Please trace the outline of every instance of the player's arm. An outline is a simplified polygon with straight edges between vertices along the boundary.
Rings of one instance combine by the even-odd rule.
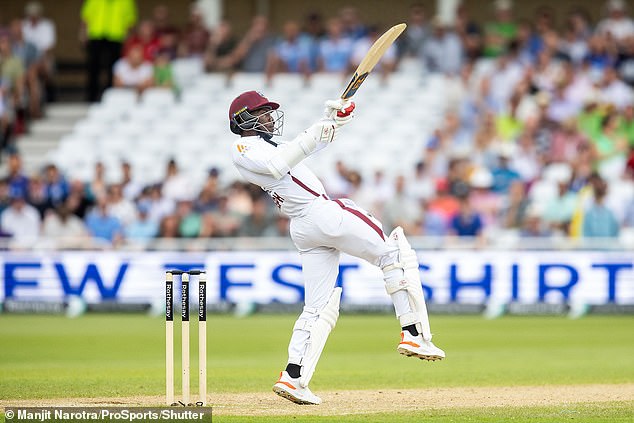
[[[354,103],[339,99],[326,102],[325,117],[318,122],[312,125],[289,143],[280,145],[275,153],[268,162],[268,168],[271,173],[276,179],[280,179],[285,175],[294,167],[310,155],[324,148],[335,139],[338,128],[349,122],[354,116],[353,111],[355,107]]]

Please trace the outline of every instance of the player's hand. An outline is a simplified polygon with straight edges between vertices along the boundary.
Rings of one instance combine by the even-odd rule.
[[[353,119],[354,115],[355,103],[351,101],[340,99],[335,100],[330,100],[326,101],[325,106],[325,116],[329,119],[333,119],[338,127],[340,127],[348,123]]]
[[[313,135],[319,144],[326,145],[335,141],[338,131],[339,126],[334,119],[323,118],[318,122],[312,126]]]

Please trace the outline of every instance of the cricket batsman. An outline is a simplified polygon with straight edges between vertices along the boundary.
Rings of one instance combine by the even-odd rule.
[[[241,137],[232,144],[232,155],[234,164],[245,179],[259,186],[270,195],[276,204],[290,219],[290,235],[301,256],[303,278],[305,286],[305,305],[294,326],[289,345],[287,366],[273,387],[275,393],[298,404],[321,404],[321,399],[312,393],[308,387],[327,339],[338,318],[341,288],[335,286],[339,268],[340,252],[361,258],[382,269],[387,293],[391,296],[402,330],[397,350],[400,354],[427,360],[437,360],[445,358],[445,352],[433,344],[425,301],[421,284],[417,254],[410,246],[401,228],[397,226],[388,237],[383,232],[381,223],[349,199],[331,199],[315,174],[302,161],[326,147],[335,140],[339,128],[349,123],[354,116],[355,103],[341,99],[326,101],[325,116],[289,142],[279,142],[273,137],[282,135],[283,114],[278,103],[270,101],[259,92],[247,90],[232,101],[229,111],[230,130]]]

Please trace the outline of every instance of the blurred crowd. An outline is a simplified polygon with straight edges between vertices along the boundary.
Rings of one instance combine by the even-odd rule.
[[[429,15],[421,4],[410,6],[407,30],[379,67],[385,77],[407,62],[409,72],[442,75],[447,104],[440,124],[427,140],[416,167],[392,174],[380,168],[369,178],[352,163],[342,162],[323,180],[330,195],[351,198],[381,219],[386,231],[399,224],[411,235],[486,237],[506,230],[522,237],[618,237],[623,228],[634,228],[634,23],[623,0],[607,0],[602,20],[593,23],[584,9],[574,8],[562,17],[545,5],[536,9],[532,20],[516,20],[511,0],[491,1],[491,16],[488,22],[475,22],[460,5],[452,23]],[[288,222],[263,193],[240,181],[221,183],[218,169],[211,169],[202,191],[190,199],[179,195],[189,183],[174,161],[167,164],[165,182],[150,186],[136,185],[129,163],[122,163],[123,180],[117,184],[105,183],[103,164],[98,164],[92,182],[67,181],[53,164],[32,178],[22,174],[20,155],[11,155],[9,176],[0,182],[0,229],[12,237],[85,236],[116,244],[132,240],[145,242],[154,238],[252,236],[285,236]],[[273,78],[280,72],[300,73],[309,78],[313,72],[350,72],[383,29],[363,21],[355,7],[345,7],[326,20],[317,13],[284,24],[280,35],[272,32],[265,17],[254,17],[249,30],[240,37],[233,33],[231,21],[223,21],[213,28],[207,27],[201,10],[192,5],[188,26],[180,28],[170,24],[168,8],[157,5],[151,17],[137,21],[134,1],[120,1],[129,5],[114,44],[97,25],[95,4],[101,0],[86,0],[82,11],[84,40],[96,50],[117,52],[107,64],[88,57],[97,79],[100,69],[111,73],[112,85],[142,89],[151,86],[175,87],[171,67],[177,60],[200,60],[207,72],[262,72]],[[89,81],[88,99],[98,100],[102,88],[98,79]],[[0,54],[7,39],[0,36]]]
[[[54,92],[52,80],[55,67],[53,52],[56,42],[56,32],[54,23],[43,16],[43,8],[39,2],[29,2],[25,5],[24,17],[11,19],[6,25],[0,20],[0,152],[14,149],[14,137],[27,131],[27,126],[30,121],[42,117],[45,103],[54,99]]]

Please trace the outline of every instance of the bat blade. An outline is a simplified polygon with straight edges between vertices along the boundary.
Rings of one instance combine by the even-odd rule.
[[[345,100],[352,97],[387,50],[406,28],[405,22],[394,26],[388,30],[378,39],[374,42],[357,68],[351,80],[341,96],[341,98]]]

